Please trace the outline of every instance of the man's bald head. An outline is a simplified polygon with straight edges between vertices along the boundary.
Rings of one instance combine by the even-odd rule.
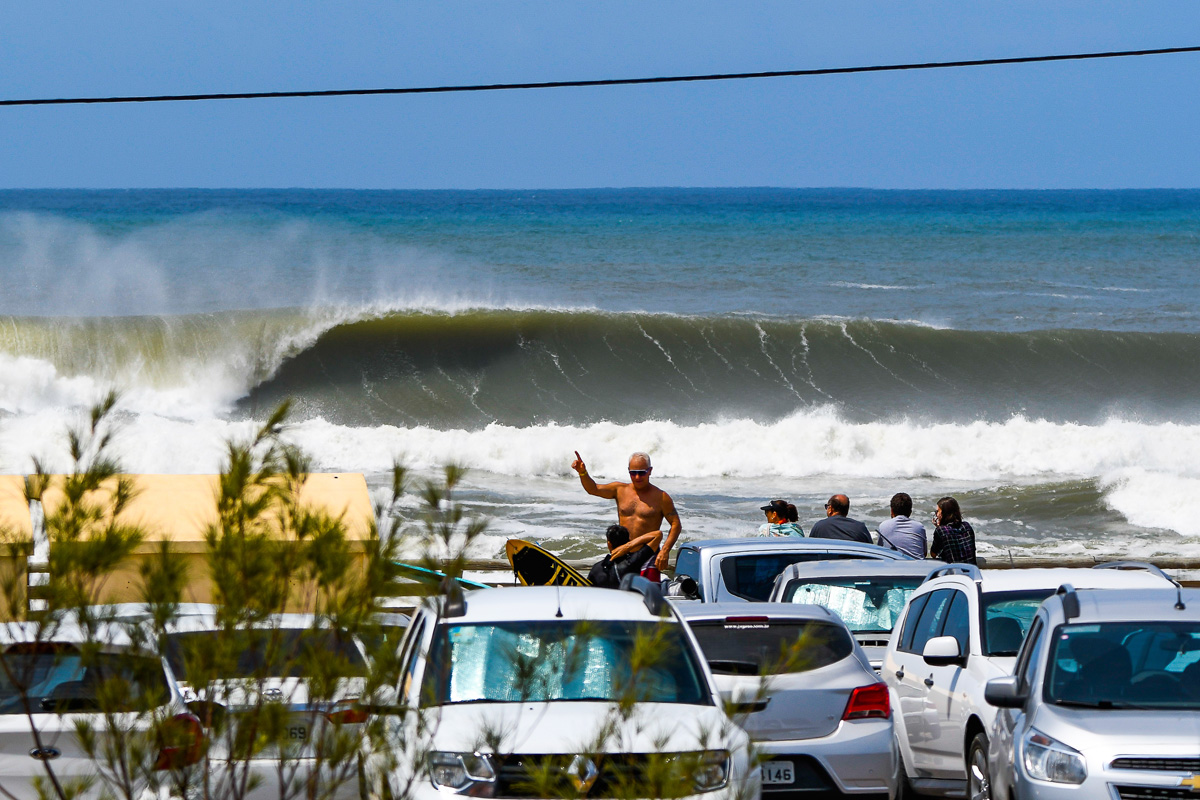
[[[843,494],[835,494],[828,499],[827,508],[833,514],[841,516],[845,516],[849,513],[850,503],[849,498]]]

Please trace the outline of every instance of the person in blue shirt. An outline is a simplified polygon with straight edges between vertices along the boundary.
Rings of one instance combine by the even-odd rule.
[[[804,533],[798,522],[798,513],[796,507],[792,504],[782,500],[774,500],[761,508],[766,514],[767,522],[761,525],[758,532],[759,536],[784,536],[803,537]]]

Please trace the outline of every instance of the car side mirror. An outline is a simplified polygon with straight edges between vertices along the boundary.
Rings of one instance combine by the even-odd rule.
[[[1002,708],[1018,708],[1023,707],[1028,697],[1028,693],[1020,688],[1019,676],[1008,676],[989,680],[985,686],[984,695],[986,702],[994,706]]]
[[[965,662],[964,654],[960,652],[958,640],[952,636],[940,636],[928,640],[923,649],[922,656],[925,662],[932,666],[945,666]]]

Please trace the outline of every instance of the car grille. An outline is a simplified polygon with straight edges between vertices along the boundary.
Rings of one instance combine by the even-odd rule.
[[[1186,787],[1153,787],[1116,785],[1116,789],[1120,800],[1180,800],[1184,798],[1197,798],[1197,793]]]
[[[498,762],[495,798],[584,797],[595,800],[643,796],[642,792],[649,791],[648,796],[671,798],[696,794],[691,781],[681,782],[687,785],[655,786],[655,762],[661,764],[662,754],[611,754],[592,757],[598,773],[595,783],[586,792],[575,788],[568,770],[576,755],[509,755],[496,757]],[[631,794],[634,789],[642,790]]]
[[[1200,757],[1162,757],[1158,758],[1138,757],[1123,757],[1112,760],[1110,767],[1114,769],[1146,770],[1163,771],[1200,772]]]

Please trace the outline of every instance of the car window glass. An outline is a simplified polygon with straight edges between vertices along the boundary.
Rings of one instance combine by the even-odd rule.
[[[604,621],[540,620],[532,621],[462,624],[442,623],[435,628],[422,685],[422,704],[427,706],[480,702],[612,702],[634,697],[640,702],[712,705],[712,699],[702,667],[681,623],[610,620]],[[635,677],[632,673],[635,647],[653,654],[652,662],[641,664]]]
[[[1043,695],[1048,703],[1105,710],[1136,709],[1168,709],[1200,711],[1200,622],[1194,620],[1140,621],[1065,625],[1058,627],[1049,642],[1046,677],[1043,682]]]
[[[765,674],[798,673],[828,666],[852,655],[854,651],[853,640],[844,627],[819,621],[736,617],[722,620],[690,622],[690,626],[712,671],[718,674],[760,675]]]
[[[861,554],[821,552],[794,552],[786,553],[751,554],[725,557],[719,562],[725,589],[734,596],[751,601],[766,601],[770,598],[777,577],[791,564],[821,560],[830,560],[868,557]]]
[[[915,598],[910,604],[909,608],[901,634],[898,649],[908,652],[912,652],[912,641],[921,613],[931,594],[927,593]]]
[[[0,671],[0,715],[25,715],[30,712],[130,712],[145,711],[165,703],[170,698],[161,659],[121,652],[83,653],[72,645],[60,645],[43,642],[36,644],[17,644],[10,647],[1,655],[4,667]]]
[[[958,643],[960,654],[966,655],[969,651],[969,636],[970,626],[969,603],[967,595],[960,591],[955,591],[949,608],[946,614],[945,622],[939,636],[953,636]]]
[[[366,675],[367,666],[361,651],[351,635],[341,631],[300,628],[269,627],[235,631],[213,630],[175,632],[168,635],[166,656],[175,676],[187,681],[190,666],[220,678],[273,677],[309,677],[319,674],[330,658],[337,658],[349,674]]]
[[[1042,602],[1055,592],[1051,589],[1041,589],[983,593],[981,600],[984,611],[982,634],[983,652],[990,656],[1015,656]]]
[[[868,579],[857,579],[852,577],[795,579],[788,582],[782,594],[783,602],[819,605],[837,613],[854,632],[890,632],[907,601],[921,581],[920,577],[881,577]]]
[[[930,639],[940,635],[952,596],[954,592],[948,589],[942,589],[934,592],[922,611],[921,616],[918,622],[912,643],[912,650],[917,653],[923,652],[926,643]]]
[[[407,647],[407,652],[403,655],[401,663],[404,671],[401,688],[401,697],[407,700],[414,678],[422,641],[424,634],[425,622],[423,618],[412,632]]]
[[[1032,684],[1032,677],[1036,669],[1038,660],[1036,656],[1041,642],[1041,636],[1044,626],[1041,618],[1037,618],[1031,627],[1017,664],[1016,672],[1020,677],[1020,683],[1023,688],[1029,688]]]
[[[686,575],[694,579],[702,597],[703,595],[703,581],[700,568],[700,556],[699,551],[689,548],[683,548],[679,552],[674,576],[678,577]]]

